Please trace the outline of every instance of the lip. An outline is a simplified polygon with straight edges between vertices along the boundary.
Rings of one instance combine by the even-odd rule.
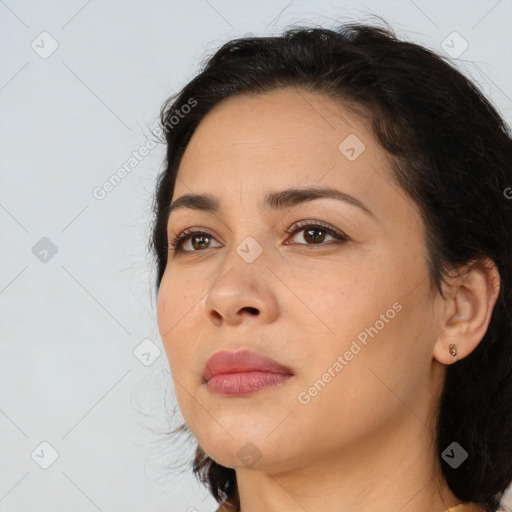
[[[210,391],[218,394],[241,395],[249,394],[264,388],[282,383],[293,375],[291,369],[266,356],[246,350],[236,352],[222,351],[216,353],[207,361],[203,374],[203,381]]]

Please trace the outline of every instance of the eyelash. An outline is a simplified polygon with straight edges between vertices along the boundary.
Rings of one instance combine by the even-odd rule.
[[[295,224],[285,233],[290,236],[294,235],[298,232],[307,228],[319,228],[327,234],[332,236],[339,241],[335,243],[343,243],[349,241],[349,238],[345,234],[334,229],[318,221],[313,222],[309,221],[302,221]],[[184,250],[182,247],[185,241],[195,235],[205,235],[214,238],[208,231],[201,230],[197,230],[193,228],[188,228],[179,235],[172,238],[168,244],[169,250],[178,253],[204,252],[200,250]],[[319,244],[299,244],[314,248],[315,245],[332,245],[330,244],[321,243]]]

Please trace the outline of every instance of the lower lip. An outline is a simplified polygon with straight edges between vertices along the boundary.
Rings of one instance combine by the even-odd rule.
[[[209,391],[216,394],[238,396],[247,395],[266,388],[279,385],[293,376],[289,374],[281,374],[269,372],[251,371],[247,372],[224,374],[219,374],[208,380],[206,384]]]

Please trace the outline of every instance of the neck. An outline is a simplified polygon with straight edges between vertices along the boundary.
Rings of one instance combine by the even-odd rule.
[[[321,453],[321,448],[305,457],[302,463],[286,461],[260,469],[237,468],[236,474],[242,512],[299,512],[318,510],[325,512],[373,512],[377,510],[394,510],[402,512],[443,512],[461,502],[449,489],[440,474],[432,469],[438,467],[435,455],[436,451],[432,445],[433,431],[409,410],[398,424],[389,425],[386,429],[379,428],[363,440],[359,438],[337,452]]]

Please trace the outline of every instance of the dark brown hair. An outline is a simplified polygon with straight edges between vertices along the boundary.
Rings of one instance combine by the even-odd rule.
[[[235,39],[225,44],[208,60],[199,74],[163,105],[161,115],[167,154],[164,168],[158,179],[154,205],[154,221],[150,247],[155,256],[157,269],[156,290],[157,294],[167,261],[167,219],[179,164],[192,134],[205,115],[222,100],[238,95],[261,94],[288,87],[325,94],[357,112],[366,120],[377,140],[389,157],[394,180],[419,207],[426,227],[430,282],[442,295],[441,284],[448,271],[488,257],[497,265],[501,281],[500,292],[486,334],[476,349],[468,356],[448,367],[441,399],[435,440],[440,467],[450,489],[460,500],[478,503],[490,512],[498,511],[504,493],[512,480],[512,199],[512,141],[510,129],[477,87],[443,58],[420,45],[398,39],[391,29],[352,23],[332,29],[306,27],[290,28],[279,37],[255,37]],[[238,510],[239,502],[235,469],[222,466],[210,459],[198,445],[192,469],[219,503],[225,500]],[[440,455],[453,441],[458,443],[469,453],[469,458],[455,470]],[[193,99],[197,104],[177,122],[171,118]],[[172,433],[188,431],[185,424]]]

